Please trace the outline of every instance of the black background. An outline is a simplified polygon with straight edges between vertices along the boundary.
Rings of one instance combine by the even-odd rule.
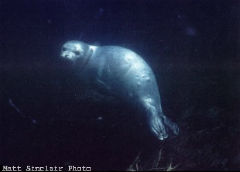
[[[239,35],[240,5],[239,1],[209,1],[205,0],[197,1],[154,1],[150,0],[128,1],[101,1],[63,0],[13,1],[1,0],[0,5],[0,41],[1,121],[1,148],[0,156],[2,164],[57,164],[87,164],[95,169],[126,169],[140,150],[147,152],[157,152],[159,147],[163,149],[162,168],[171,162],[178,165],[177,169],[182,170],[216,169],[221,170],[240,169],[239,120],[239,90],[240,86],[239,77]],[[80,85],[71,77],[70,71],[59,62],[59,52],[62,45],[66,40],[80,40],[97,45],[117,45],[126,47],[133,50],[142,56],[149,64],[156,75],[162,99],[162,104],[165,114],[178,123],[181,132],[179,136],[160,143],[152,139],[148,134],[144,135],[134,127],[134,120],[128,123],[123,116],[130,113],[131,109],[123,102],[119,102],[113,98],[101,95],[92,90],[83,92]],[[10,98],[21,111],[19,114],[9,103]],[[102,123],[95,120],[101,114],[107,114]],[[144,159],[150,159],[154,153],[148,153]],[[120,123],[120,127],[110,128],[116,123]]]

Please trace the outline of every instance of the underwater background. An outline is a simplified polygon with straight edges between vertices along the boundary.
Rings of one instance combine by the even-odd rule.
[[[94,170],[168,170],[172,167],[176,170],[240,170],[240,164],[240,88],[240,1],[236,0],[201,0],[197,1],[191,0],[176,1],[158,0],[98,0],[94,1],[82,0],[40,0],[34,1],[26,0],[16,1],[0,0],[0,165],[53,165],[65,166],[63,165],[90,166]],[[156,76],[161,96],[162,106],[164,113],[179,125],[180,131],[178,136],[170,137],[163,142],[156,140],[138,126],[138,121],[131,114],[137,113],[126,104],[111,96],[99,93],[95,90],[86,88],[76,81],[69,70],[59,60],[61,45],[68,40],[80,40],[95,45],[116,45],[128,48],[136,52],[143,57],[152,68]]]

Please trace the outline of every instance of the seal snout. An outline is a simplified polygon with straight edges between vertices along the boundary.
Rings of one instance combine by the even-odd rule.
[[[64,51],[61,53],[61,57],[64,57],[62,58],[73,60],[75,58],[75,54],[72,52],[68,51]]]

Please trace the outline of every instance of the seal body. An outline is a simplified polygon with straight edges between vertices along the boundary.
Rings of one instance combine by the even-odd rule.
[[[92,46],[79,41],[67,41],[62,48],[61,57],[71,62],[79,77],[89,84],[93,84],[99,87],[103,87],[107,91],[119,97],[128,102],[139,106],[144,112],[146,116],[148,126],[151,131],[159,140],[163,140],[168,137],[167,129],[171,129],[174,134],[178,134],[179,129],[176,124],[170,121],[163,113],[161,106],[160,96],[155,76],[149,65],[145,62],[141,56],[130,50],[119,46]]]

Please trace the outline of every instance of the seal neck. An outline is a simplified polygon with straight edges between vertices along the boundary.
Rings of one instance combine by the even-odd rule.
[[[83,70],[88,64],[90,60],[97,48],[97,46],[95,46],[89,45],[88,52],[86,54],[86,58],[82,64],[81,66],[81,70]]]

